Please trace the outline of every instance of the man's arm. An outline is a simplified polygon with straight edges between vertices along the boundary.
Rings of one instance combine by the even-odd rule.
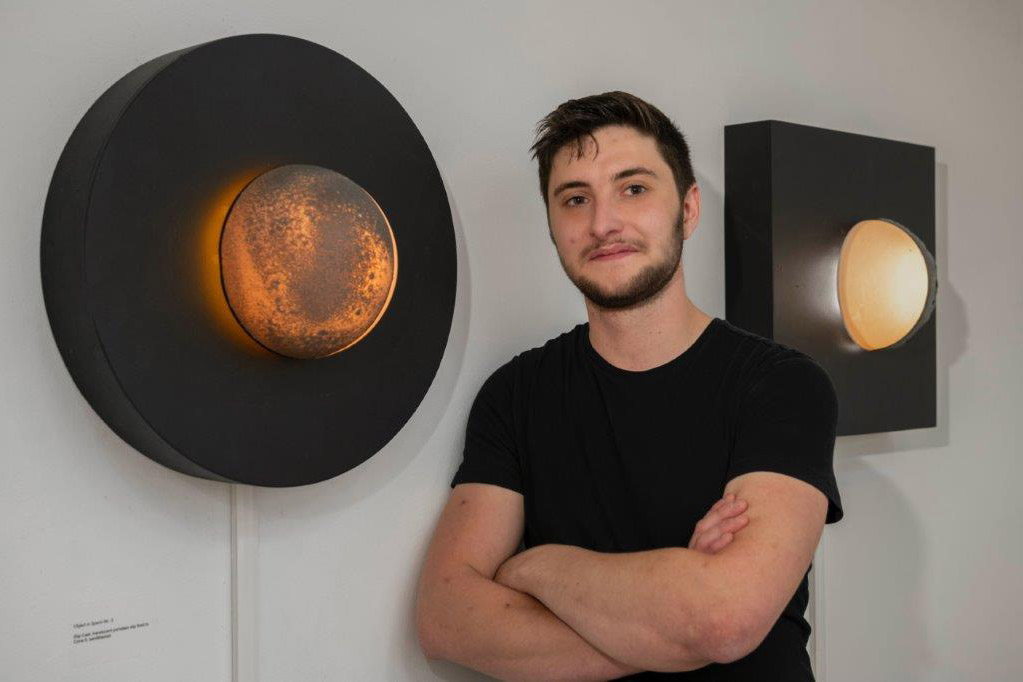
[[[566,545],[540,545],[513,557],[498,569],[496,581],[532,595],[588,641],[617,660],[659,671],[686,670],[693,659],[707,658],[722,663],[737,660],[759,646],[781,614],[805,574],[821,535],[827,510],[827,498],[818,489],[798,479],[773,472],[756,471],[733,478],[724,489],[748,501],[748,525],[729,546],[713,556],[678,547],[631,553],[600,553]]]
[[[618,661],[596,649],[536,599],[492,580],[498,566],[515,551],[523,533],[524,518],[522,494],[489,484],[467,483],[455,486],[435,531],[419,581],[417,605],[417,625],[420,644],[427,657],[451,660],[500,679],[557,680],[608,680],[641,670]]]

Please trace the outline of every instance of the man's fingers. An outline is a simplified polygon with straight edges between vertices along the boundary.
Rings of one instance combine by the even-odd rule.
[[[733,533],[744,527],[748,522],[748,516],[744,515],[734,517],[725,520],[718,526],[722,533]]]
[[[727,532],[721,534],[717,539],[715,543],[712,544],[708,551],[711,553],[715,553],[719,551],[729,544],[734,537],[731,533]]]
[[[720,543],[722,536],[729,535],[729,539],[725,541],[725,545],[734,538],[734,534],[748,524],[748,516],[742,515],[725,519],[718,524],[702,532],[694,533],[689,544],[689,548],[704,551],[716,552],[719,548],[725,546]]]
[[[748,506],[747,500],[739,499],[727,505],[717,512],[728,516],[733,516],[744,511]]]
[[[692,536],[688,544],[688,548],[700,551],[713,552],[729,543],[733,537],[734,532],[745,526],[748,518],[743,515],[748,505],[745,500],[737,499],[734,493],[727,493],[711,507],[707,514],[696,525]],[[724,534],[729,536],[726,540],[722,541]]]
[[[722,533],[722,530],[716,526],[698,536],[695,543],[697,551],[709,551],[714,541],[718,539]]]
[[[728,493],[720,499],[709,509],[707,513],[720,509],[723,506],[730,503],[734,498],[734,493]]]
[[[713,506],[705,515],[704,519],[719,519],[744,511],[748,504],[745,500],[741,499],[727,501],[723,500]]]
[[[734,493],[727,493],[712,506],[709,511],[711,511],[719,508],[723,505],[729,503],[733,501],[735,496]]]
[[[697,544],[704,547],[708,546],[724,533],[731,533],[733,534],[745,526],[748,522],[748,516],[742,515],[725,519],[725,520],[699,535],[697,539]]]
[[[707,530],[726,518],[742,513],[747,508],[748,504],[745,500],[740,499],[723,504],[721,507],[713,508],[696,524],[695,531],[702,532]]]

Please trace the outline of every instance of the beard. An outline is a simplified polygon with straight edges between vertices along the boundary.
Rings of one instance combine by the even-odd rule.
[[[679,268],[684,244],[683,213],[680,207],[672,233],[672,240],[662,260],[646,266],[627,283],[617,290],[606,290],[593,281],[581,275],[575,275],[568,269],[559,253],[559,259],[566,274],[579,291],[594,305],[604,309],[619,310],[638,307],[661,292]]]

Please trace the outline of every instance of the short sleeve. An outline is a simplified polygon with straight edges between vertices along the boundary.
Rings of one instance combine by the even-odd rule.
[[[516,445],[514,422],[514,359],[492,373],[479,390],[469,412],[462,461],[450,484],[452,488],[460,483],[474,482],[494,484],[522,493],[523,489],[519,454]]]
[[[838,403],[834,385],[824,369],[806,354],[786,358],[777,362],[758,379],[739,404],[734,444],[728,469],[727,480],[752,471],[770,471],[786,474],[809,483],[823,492],[829,501],[825,524],[839,521],[844,515],[833,467],[833,456],[837,425]]]

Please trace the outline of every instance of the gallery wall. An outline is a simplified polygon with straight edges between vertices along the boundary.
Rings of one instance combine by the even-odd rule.
[[[159,1],[38,3],[6,0],[0,4],[0,71],[5,103],[0,112],[0,337],[4,390],[0,395],[0,677],[13,680],[230,680],[238,665],[242,680],[450,680],[483,677],[453,664],[425,660],[416,643],[413,615],[415,583],[427,543],[459,461],[468,406],[485,376],[503,361],[585,319],[581,298],[564,276],[548,237],[535,167],[527,153],[536,121],[564,99],[615,89],[629,90],[661,107],[686,133],[703,199],[703,218],[683,258],[689,294],[708,313],[724,317],[723,128],[728,123],[776,119],[934,146],[937,160],[938,428],[839,438],[834,460],[846,518],[826,529],[818,554],[817,599],[818,680],[1020,680],[1023,664],[1016,642],[1023,627],[1023,506],[1015,490],[1021,477],[1023,300],[1018,264],[1023,247],[1023,135],[1023,7],[1017,2],[559,2],[447,2],[419,3]],[[449,345],[431,390],[406,426],[377,456],[338,478],[299,489],[237,489],[235,564],[244,588],[232,612],[232,493],[229,485],[185,477],[141,457],[108,429],[78,392],[57,352],[43,307],[38,260],[40,221],[50,176],[66,139],[88,106],[117,78],[154,56],[226,35],[260,32],[296,35],[333,48],[370,72],[402,103],[430,145],[446,185],[456,228],[459,283]],[[75,642],[107,618],[118,630],[105,640]],[[232,613],[243,629],[233,644]]]

